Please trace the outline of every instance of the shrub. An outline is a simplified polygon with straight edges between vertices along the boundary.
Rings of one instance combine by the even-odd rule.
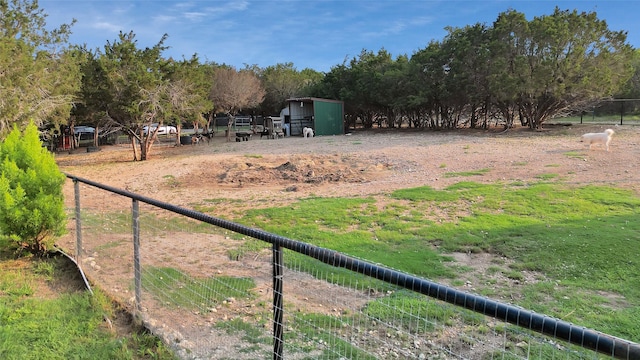
[[[53,244],[54,239],[65,232],[66,218],[63,202],[62,187],[66,177],[59,169],[52,154],[42,147],[37,127],[31,122],[22,134],[16,125],[0,145],[0,237],[9,238],[12,244],[16,244],[18,252],[27,251],[35,255],[43,256]]]

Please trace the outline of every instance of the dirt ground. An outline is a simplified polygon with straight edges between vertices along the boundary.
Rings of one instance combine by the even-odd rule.
[[[57,153],[55,158],[63,172],[191,209],[209,199],[228,199],[216,204],[216,213],[211,216],[223,217],[240,209],[283,205],[304,197],[372,196],[384,202],[384,195],[396,189],[425,186],[441,189],[461,181],[488,183],[503,182],[536,182],[548,178],[570,184],[602,184],[619,186],[639,192],[640,128],[632,126],[579,125],[567,126],[555,125],[536,132],[525,128],[507,131],[485,130],[430,131],[403,129],[357,131],[341,136],[321,136],[312,138],[292,137],[281,139],[260,139],[258,135],[244,142],[227,142],[223,136],[217,136],[208,143],[197,145],[175,146],[168,139],[155,145],[148,161],[133,162],[130,145],[105,146],[98,152]],[[607,128],[616,130],[609,150],[580,142],[580,135],[589,132],[600,132]],[[464,254],[453,254],[458,263],[472,268],[482,274],[492,262],[491,255],[468,256]],[[322,306],[322,290],[314,286],[312,292],[299,294],[302,303],[312,297]],[[73,199],[73,185],[65,186],[65,197]],[[470,273],[465,285],[472,289],[477,284]],[[155,250],[159,258],[166,249],[159,246]],[[199,246],[195,235],[189,242],[190,246]],[[103,199],[94,199],[104,207],[111,206]],[[207,265],[219,270],[219,265],[199,262],[199,266]],[[471,177],[455,174],[480,171]],[[83,206],[94,206],[90,203],[90,199],[83,199]],[[531,281],[536,277],[524,275]]]
[[[175,204],[188,206],[207,198],[242,199],[247,207],[257,203],[290,201],[313,194],[317,196],[357,196],[387,193],[395,189],[426,185],[439,189],[460,181],[494,182],[535,181],[546,174],[555,174],[566,183],[612,184],[637,189],[640,129],[632,126],[600,126],[574,125],[570,126],[552,126],[545,130],[536,132],[526,129],[517,129],[506,132],[474,130],[442,131],[399,130],[357,131],[347,135],[309,138],[295,137],[265,140],[255,136],[248,142],[226,142],[223,137],[216,137],[209,143],[176,147],[167,141],[155,144],[148,161],[133,162],[130,145],[104,146],[100,152],[87,153],[79,151],[72,154],[60,153],[56,155],[57,162],[64,172]],[[587,132],[599,132],[609,127],[616,131],[609,152],[596,145],[590,151],[588,144],[580,142],[580,135]],[[484,170],[483,174],[471,177],[451,176],[454,173]]]

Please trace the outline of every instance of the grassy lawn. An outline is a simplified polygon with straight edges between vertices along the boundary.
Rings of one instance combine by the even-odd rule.
[[[538,183],[484,184],[461,182],[442,190],[425,187],[399,190],[390,194],[365,198],[308,198],[281,208],[253,209],[239,215],[235,221],[288,237],[328,248],[426,278],[456,283],[456,279],[470,270],[455,266],[451,253],[487,253],[509,259],[509,265],[494,264],[492,271],[502,271],[509,279],[519,279],[525,271],[536,275],[536,281],[524,282],[516,289],[506,284],[489,283],[475,290],[481,294],[494,298],[519,292],[514,303],[528,309],[636,342],[640,340],[640,224],[637,220],[640,212],[640,198],[629,190],[602,186],[572,186],[542,180]]]
[[[133,324],[127,313],[117,307],[100,290],[94,289],[93,295],[84,290],[80,275],[71,263],[60,256],[43,259],[27,258],[15,259],[10,252],[0,252],[0,358],[9,360],[17,359],[175,359],[174,355],[164,347],[160,340]],[[7,249],[8,243],[0,243],[0,249]]]

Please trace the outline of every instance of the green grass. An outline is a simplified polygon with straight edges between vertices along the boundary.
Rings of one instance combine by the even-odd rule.
[[[235,248],[228,248],[227,253],[230,259],[238,261],[244,258],[248,254],[254,254],[271,247],[268,243],[252,238],[247,239],[247,240],[240,242],[239,246]]]
[[[522,285],[517,289],[493,286],[478,290],[496,296],[507,296],[514,291],[521,293],[517,304],[529,309],[637,342],[640,338],[640,237],[640,198],[629,190],[603,186],[572,186],[560,183],[479,184],[472,182],[461,182],[442,190],[425,187],[399,190],[382,199],[368,198],[307,198],[281,208],[247,210],[237,221],[288,237],[338,251],[430,279],[454,279],[466,272],[452,265],[451,252],[485,252],[509,259],[513,265],[495,265],[506,278],[523,280],[523,271],[538,273],[539,281]],[[326,269],[337,282],[347,282],[348,273]],[[313,273],[316,264],[300,268]]]
[[[215,327],[224,331],[228,334],[239,335],[246,344],[244,348],[236,349],[241,353],[246,353],[261,354],[258,358],[268,358],[272,349],[273,340],[271,336],[266,336],[264,330],[259,327],[255,324],[245,321],[240,318],[234,318],[227,321],[220,321],[215,324]],[[262,324],[263,328],[266,324]]]
[[[374,360],[377,358],[372,356],[338,336],[343,328],[356,326],[352,320],[347,317],[339,318],[335,316],[313,313],[296,314],[290,325],[291,329],[288,333],[289,339],[287,346],[292,349],[286,353],[293,353],[303,351],[316,350],[312,347],[306,349],[305,345],[309,339],[313,339],[313,341],[327,345],[320,355],[306,357],[303,359],[344,359],[344,357],[337,357],[336,354],[349,354],[349,359],[360,360]]]
[[[424,301],[424,297],[417,294],[402,290],[389,296],[378,299],[369,303],[363,311],[372,318],[377,319],[386,323],[399,323],[395,326],[407,326],[420,334],[422,334],[434,331],[437,324],[453,325],[459,313],[452,307],[446,306],[430,301]]]
[[[563,154],[570,158],[585,159],[585,157],[584,153],[579,152],[575,151],[570,151]]]
[[[339,198],[335,199],[310,198],[283,208],[273,208],[248,211],[241,222],[252,224],[267,231],[346,253],[362,259],[378,261],[394,268],[404,268],[424,276],[452,276],[453,272],[443,265],[450,260],[432,251],[423,251],[424,243],[420,238],[410,235],[410,229],[425,225],[411,214],[405,214],[402,207],[390,207],[385,211],[379,211],[374,205],[374,199]],[[399,216],[405,221],[396,221]],[[388,256],[396,253],[400,256]],[[412,258],[409,262],[405,256]],[[301,214],[293,217],[292,214]]]
[[[68,286],[69,277],[70,268],[69,262],[59,256],[42,260],[28,258],[15,260],[3,252],[0,257],[0,358],[9,360],[42,359],[175,359],[174,355],[155,337],[140,328],[134,326],[130,334],[117,334],[109,330],[104,319],[109,318],[116,322],[124,313],[115,306],[99,289],[94,289],[94,294],[76,289],[45,297],[39,296],[37,289],[41,287],[55,286],[54,283],[63,282]],[[0,248],[5,249],[7,244],[0,242]]]
[[[222,231],[206,223],[166,212],[162,216],[149,212],[141,212],[139,219],[141,232],[155,236],[164,234],[168,231],[184,230],[193,233],[219,233]],[[92,235],[100,235],[106,232],[112,235],[119,234],[124,234],[128,236],[132,230],[132,217],[130,211],[101,212],[83,211],[81,214],[83,232]],[[203,212],[212,208],[202,207],[198,210]],[[73,212],[70,208],[67,213],[72,214]]]
[[[557,178],[560,175],[553,173],[548,173],[544,174],[540,174],[535,177],[541,180],[546,181]]]
[[[457,172],[448,172],[443,175],[447,178],[458,177],[460,177],[482,176],[490,171],[490,169],[483,168],[485,169],[473,170],[475,171]]]
[[[217,209],[216,205],[223,204],[240,204],[245,200],[241,199],[217,198],[213,199],[205,199],[200,203],[192,204],[194,210],[199,211],[205,213],[216,213]]]
[[[142,279],[143,288],[162,301],[163,303],[188,309],[196,309],[201,308],[206,309],[214,307],[230,298],[238,299],[254,297],[250,290],[256,286],[252,278],[241,278],[220,276],[205,278],[193,278],[173,268],[166,268],[148,267],[143,270]]]
[[[167,180],[166,181],[167,186],[175,188],[180,186],[180,182],[172,175],[164,175],[163,178]]]
[[[82,211],[81,214],[82,228],[83,232],[87,232],[89,234],[98,234],[107,232],[114,234],[131,233],[132,220],[130,211],[116,212],[106,213],[100,212]],[[71,209],[67,212],[71,213]]]

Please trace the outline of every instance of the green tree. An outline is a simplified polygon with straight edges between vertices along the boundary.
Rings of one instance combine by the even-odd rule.
[[[322,77],[321,81],[311,84],[305,93],[310,96],[322,98],[335,99],[345,101],[345,112],[353,113],[354,112],[348,108],[352,107],[350,90],[349,87],[351,73],[345,61],[343,64],[332,66],[331,70]]]
[[[93,110],[104,114],[106,122],[115,124],[130,137],[134,161],[147,159],[156,137],[156,132],[144,133],[143,126],[149,126],[154,122],[163,123],[170,110],[168,92],[170,88],[167,78],[167,71],[168,61],[162,58],[161,54],[166,48],[163,44],[167,37],[165,34],[156,45],[150,48],[138,49],[134,32],[124,33],[120,32],[118,39],[113,42],[107,42],[104,48],[104,53],[97,53],[100,68],[107,83],[105,90],[108,94],[109,102],[103,104],[106,108]]]
[[[454,128],[458,127],[463,121],[473,128],[478,126],[487,127],[491,96],[488,85],[487,77],[489,73],[490,56],[489,45],[489,27],[484,24],[477,24],[457,29],[448,28],[449,34],[444,38],[442,51],[448,58],[443,70],[446,79],[445,84],[448,90],[449,96],[447,103],[452,111],[451,113],[449,127]]]
[[[494,23],[489,39],[489,47],[491,54],[488,75],[489,89],[492,100],[492,106],[496,108],[506,128],[512,128],[517,114],[517,102],[520,94],[526,90],[525,76],[520,74],[528,73],[528,68],[527,54],[525,48],[527,39],[529,35],[529,25],[524,14],[512,10],[500,14]]]
[[[53,30],[48,30],[45,22],[46,14],[38,6],[37,1],[19,0],[0,0],[0,84],[0,140],[12,129],[14,124],[23,130],[31,120],[39,126],[45,122],[66,123],[73,101],[73,96],[80,85],[80,74],[76,59],[66,46],[71,24],[65,24]]]
[[[353,126],[356,118],[360,118],[365,128],[371,128],[376,120],[380,126],[384,120],[389,126],[394,126],[393,111],[396,104],[395,96],[399,95],[397,87],[389,89],[390,81],[398,81],[398,71],[404,71],[406,57],[400,56],[397,61],[383,48],[376,53],[363,49],[359,55],[340,65],[332,67],[331,71],[325,75],[320,83],[311,85],[309,93],[315,96],[341,100],[345,102],[345,114],[348,126]]]
[[[210,67],[199,63],[198,57],[194,55],[189,60],[175,61],[170,60],[167,69],[167,77],[169,81],[168,94],[169,106],[167,116],[170,120],[176,123],[178,130],[178,135],[177,139],[178,145],[182,124],[187,122],[192,124],[195,130],[206,123],[207,133],[209,128],[209,122],[202,116],[206,113],[210,113],[213,108],[213,103],[209,98],[209,93],[212,86],[212,78],[210,75]]]
[[[409,68],[409,58],[405,55],[397,57],[395,61],[391,62],[386,68],[381,79],[381,91],[379,96],[380,100],[388,110],[387,116],[388,118],[388,125],[392,127],[401,127],[405,120],[409,119],[410,113],[406,106],[406,88],[408,81],[407,73]]]
[[[105,134],[120,131],[122,126],[107,116],[107,110],[110,104],[114,102],[110,88],[110,82],[105,71],[100,62],[97,52],[90,51],[84,47],[80,47],[76,49],[78,55],[82,77],[80,89],[77,94],[77,100],[76,104],[71,111],[71,121],[73,125],[80,123],[93,126],[96,130],[94,133],[94,146],[98,146],[98,134],[101,133]]]
[[[204,123],[203,114],[211,110],[213,106],[209,97],[211,86],[211,79],[209,67],[200,64],[196,55],[181,61],[163,58],[162,53],[166,48],[163,44],[167,37],[165,34],[156,45],[150,48],[139,49],[133,32],[127,33],[120,32],[118,40],[108,42],[103,51],[97,50],[95,52],[79,49],[84,54],[82,63],[83,75],[82,89],[79,96],[81,100],[73,114],[96,127],[106,127],[109,132],[119,130],[129,135],[133,152],[134,160],[146,160],[150,155],[159,127],[154,131],[144,132],[145,125],[151,128],[153,123],[163,124],[174,123],[180,128],[183,123],[188,122],[199,124]]]
[[[322,78],[322,74],[308,68],[301,71],[297,70],[292,63],[285,63],[267,67],[260,72],[260,76],[265,92],[265,96],[261,106],[262,110],[269,114],[279,114],[282,109],[286,104],[286,100],[292,98],[305,96],[309,87],[316,83]]]
[[[520,118],[522,124],[534,129],[541,127],[546,120],[573,110],[578,110],[611,96],[618,92],[631,76],[633,70],[631,65],[633,50],[626,42],[626,32],[609,30],[605,21],[598,19],[596,12],[584,13],[556,8],[553,14],[537,17],[527,22],[524,15],[513,10],[500,14],[492,29],[491,86],[498,107],[507,121],[507,127],[511,127],[513,118]]]
[[[415,53],[410,60],[409,73],[411,77],[408,88],[411,92],[409,97],[408,102],[412,109],[420,114],[421,119],[420,126],[436,129],[449,126],[448,104],[452,96],[450,95],[452,83],[447,79],[451,74],[449,69],[450,55],[446,50],[445,46],[442,42],[432,41],[427,47]],[[455,72],[460,71],[456,67]]]
[[[363,49],[358,57],[351,60],[350,65],[350,69],[353,74],[350,93],[352,96],[351,100],[359,110],[360,115],[364,120],[365,127],[371,127],[376,120],[378,125],[382,125],[382,119],[388,117],[390,106],[385,95],[387,92],[383,79],[386,72],[392,66],[394,61],[390,53],[383,49],[379,50],[377,54]]]
[[[620,94],[617,95],[617,97],[631,99],[636,99],[640,98],[640,49],[635,49],[633,58],[632,62],[633,72],[632,76],[622,90]]]
[[[0,205],[0,236],[8,238],[17,244],[19,250],[25,250],[36,255],[44,255],[51,247],[56,237],[65,233],[66,219],[63,202],[62,187],[66,177],[60,171],[52,154],[42,147],[37,127],[31,122],[22,133],[14,123],[14,128],[0,145]]]

